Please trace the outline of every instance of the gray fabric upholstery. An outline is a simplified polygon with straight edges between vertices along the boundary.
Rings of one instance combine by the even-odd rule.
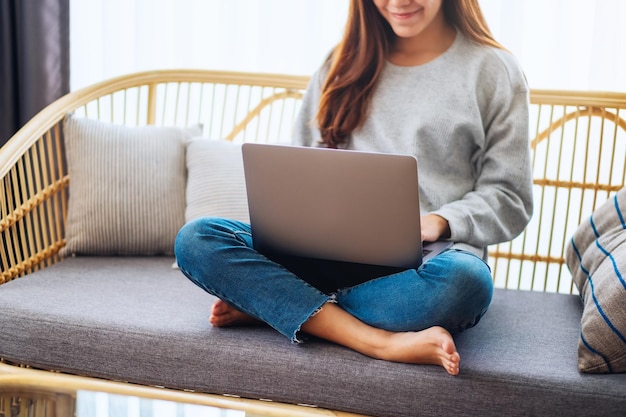
[[[344,348],[314,338],[301,345],[293,344],[268,327],[212,328],[207,320],[213,299],[171,267],[173,259],[165,257],[127,258],[71,258],[43,270],[0,286],[0,358],[44,368],[140,383],[293,403],[315,404],[322,407],[379,416],[479,415],[484,416],[521,415],[620,415],[626,407],[626,375],[588,375],[577,372],[577,345],[582,307],[577,296],[496,290],[492,307],[478,326],[456,336],[457,346],[462,358],[460,375],[454,378],[438,367],[401,364],[374,360]]]

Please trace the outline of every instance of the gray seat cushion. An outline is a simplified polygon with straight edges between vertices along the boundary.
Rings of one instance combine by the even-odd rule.
[[[311,404],[327,408],[380,416],[451,415],[619,415],[626,407],[626,375],[582,375],[577,370],[577,346],[582,308],[578,296],[497,290],[491,308],[478,326],[457,336],[456,343],[462,359],[460,376],[452,378],[441,367],[409,365],[374,360],[342,347],[313,338],[302,345],[293,344],[268,327],[212,328],[207,320],[213,299],[186,279],[179,271],[171,268],[172,258],[78,257],[68,259],[43,270],[0,286],[0,358],[41,368],[145,384],[293,403]]]

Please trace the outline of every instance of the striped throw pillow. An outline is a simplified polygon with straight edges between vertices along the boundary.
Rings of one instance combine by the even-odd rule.
[[[596,373],[611,373],[626,372],[626,188],[624,188],[598,208],[587,221],[580,225],[571,240],[566,252],[567,263],[584,304],[578,348],[578,367],[581,372]]]
[[[185,165],[185,142],[190,138],[201,134],[200,127],[185,129],[170,127],[129,127],[68,115],[64,123],[64,140],[70,179],[68,209],[66,224],[66,245],[61,252],[61,256],[76,255],[173,255],[173,245],[177,232],[184,223],[186,170]]]

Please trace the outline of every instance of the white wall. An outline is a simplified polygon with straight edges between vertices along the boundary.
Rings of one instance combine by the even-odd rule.
[[[103,79],[130,72],[162,68],[205,68],[223,70],[302,74],[309,75],[317,68],[341,36],[347,15],[348,0],[71,0],[71,87],[75,89]]]
[[[623,22],[626,18],[626,1],[620,0],[480,0],[483,11],[495,37],[516,55],[525,70],[530,85],[534,88],[618,91],[626,92],[626,46],[626,26]]]
[[[135,71],[165,68],[195,68],[278,73],[310,74],[317,68],[341,35],[347,15],[348,0],[71,0],[71,88],[75,89],[111,77]],[[626,54],[622,44],[626,44],[626,0],[480,0],[483,11],[496,37],[519,58],[532,88],[626,91]]]

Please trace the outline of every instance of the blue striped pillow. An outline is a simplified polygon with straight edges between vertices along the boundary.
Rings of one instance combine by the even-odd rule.
[[[600,206],[587,221],[580,225],[574,234],[566,251],[566,260],[584,305],[578,349],[578,367],[581,372],[596,373],[611,373],[626,372],[626,188],[624,188]]]

